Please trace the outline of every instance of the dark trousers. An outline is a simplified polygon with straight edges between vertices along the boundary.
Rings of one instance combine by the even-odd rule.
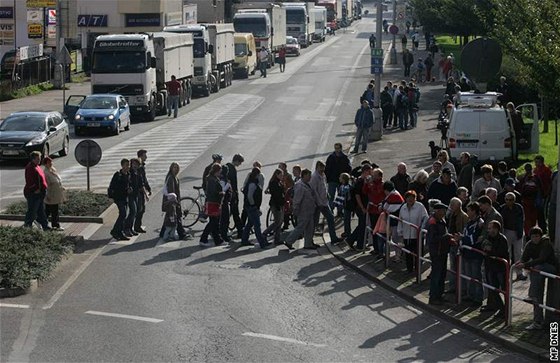
[[[239,208],[239,202],[238,198],[234,196],[231,201],[230,204],[230,215],[232,216],[239,236],[242,234],[242,230],[244,225],[242,222],[240,215]]]
[[[137,199],[136,207],[137,207],[136,215],[135,217],[133,226],[134,230],[137,230],[141,229],[142,223],[142,219],[145,212],[145,208],[146,202],[145,197],[143,193],[140,193]]]
[[[207,242],[208,236],[211,235],[214,242],[217,246],[223,242],[220,233],[220,216],[209,216],[209,221],[202,233],[200,239],[201,242]]]
[[[31,227],[34,221],[37,220],[44,230],[48,228],[48,222],[47,217],[45,213],[45,208],[44,203],[45,193],[43,192],[41,193],[34,193],[26,195],[27,205],[27,210],[25,218],[24,226]]]
[[[364,238],[366,222],[365,218],[366,218],[365,214],[360,211],[355,211],[358,218],[358,225],[355,227],[350,236],[347,240],[352,247],[355,241],[358,249],[363,249],[364,245]]]
[[[406,77],[410,76],[410,74],[411,64],[405,64],[404,67],[404,76]]]
[[[547,219],[545,214],[545,210],[546,212],[548,208],[548,198],[547,198],[543,200],[543,206],[539,208],[537,208],[537,218],[539,227],[543,230],[543,233],[547,234]]]
[[[408,253],[407,252],[405,258],[407,270],[409,272],[413,272],[417,263],[417,257],[415,257]],[[405,248],[414,253],[417,253],[417,247],[418,239],[404,239],[404,242]]]
[[[430,289],[429,295],[430,299],[440,299],[444,292],[444,287],[446,278],[447,266],[447,254],[436,254],[430,253],[431,266]]]
[[[220,220],[220,234],[222,238],[223,239],[227,240],[228,239],[230,215],[230,208],[229,203],[225,202],[222,205]]]
[[[137,209],[138,195],[130,195],[128,198],[128,215],[126,218],[124,225],[124,230],[129,232],[131,231],[136,217],[137,211]]]
[[[488,284],[496,288],[503,290],[505,290],[505,272],[492,270],[487,269],[486,276]],[[497,309],[504,309],[504,303],[500,295],[500,293],[494,290],[488,289],[488,293],[487,306]]]
[[[51,226],[54,228],[60,228],[59,215],[59,205],[57,204],[45,204],[45,212],[47,219],[48,219],[50,215],[51,221]]]
[[[122,234],[124,229],[124,225],[127,213],[127,207],[128,205],[127,200],[115,200],[115,204],[117,205],[118,211],[118,216],[113,227],[111,231],[111,234],[117,235],[121,235]]]
[[[393,108],[391,104],[390,106],[386,106],[382,107],[383,127],[385,128],[389,125],[390,125],[393,112]]]

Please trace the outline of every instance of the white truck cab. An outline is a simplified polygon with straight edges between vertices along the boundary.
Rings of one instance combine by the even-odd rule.
[[[523,121],[521,135],[516,135],[511,115],[497,103],[499,93],[491,92],[481,94],[466,92],[460,92],[456,97],[456,102],[449,115],[449,126],[447,135],[450,157],[458,159],[462,151],[477,155],[479,160],[485,160],[496,161],[508,159],[516,159],[518,151],[538,152],[539,142],[539,134],[538,111],[536,104],[524,104],[516,107],[521,113]]]

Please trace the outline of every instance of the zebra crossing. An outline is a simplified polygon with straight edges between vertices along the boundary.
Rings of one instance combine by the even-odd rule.
[[[242,94],[227,94],[171,121],[150,130],[103,151],[103,157],[99,164],[90,169],[90,181],[92,190],[102,190],[107,188],[113,175],[120,167],[120,159],[135,157],[138,150],[144,148],[149,151],[150,183],[153,189],[163,186],[164,179],[171,162],[177,162],[183,170],[194,160],[206,150],[244,117],[252,112],[264,101],[264,97]],[[66,188],[73,189],[83,189],[86,183],[86,168],[76,165],[61,172],[61,178]]]

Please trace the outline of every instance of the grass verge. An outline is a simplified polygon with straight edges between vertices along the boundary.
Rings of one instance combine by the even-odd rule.
[[[65,238],[64,235],[54,232],[44,232],[38,229],[7,226],[0,226],[0,287],[9,288],[28,288],[32,279],[36,279],[41,280],[47,278],[63,256],[72,251],[73,247],[72,242]]]
[[[103,194],[98,194],[86,191],[78,190],[68,190],[68,201],[60,205],[60,214],[68,216],[98,216],[104,212],[112,203],[112,200]],[[19,201],[11,204],[6,208],[5,213],[7,214],[22,215],[26,213],[27,209],[27,205],[26,201]]]
[[[551,120],[549,123],[549,133],[542,133],[543,127],[542,121],[540,127],[541,132],[539,138],[539,153],[519,153],[519,162],[522,162],[518,169],[518,175],[524,175],[524,164],[528,162],[533,164],[535,155],[543,155],[546,165],[550,166],[553,171],[557,169],[559,157],[558,145],[555,145],[555,123],[558,123],[558,127],[560,128],[560,120]]]
[[[0,101],[4,101],[21,98],[28,96],[33,95],[39,94],[45,91],[50,90],[54,87],[50,82],[46,82],[40,84],[28,86],[11,92],[0,91]]]

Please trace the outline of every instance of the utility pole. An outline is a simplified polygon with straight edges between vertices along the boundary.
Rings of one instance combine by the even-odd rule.
[[[377,4],[376,17],[376,48],[383,48],[382,41],[382,33],[383,11],[383,5],[381,0],[378,0]],[[380,106],[381,79],[381,74],[377,73],[375,76],[375,82],[374,103],[374,107],[379,108]]]
[[[390,56],[390,64],[393,64],[391,65],[397,64],[397,60],[396,41],[396,34],[393,34],[392,40],[392,44]],[[393,19],[392,23],[396,26],[397,12],[397,1],[393,0],[392,4],[393,6]]]

